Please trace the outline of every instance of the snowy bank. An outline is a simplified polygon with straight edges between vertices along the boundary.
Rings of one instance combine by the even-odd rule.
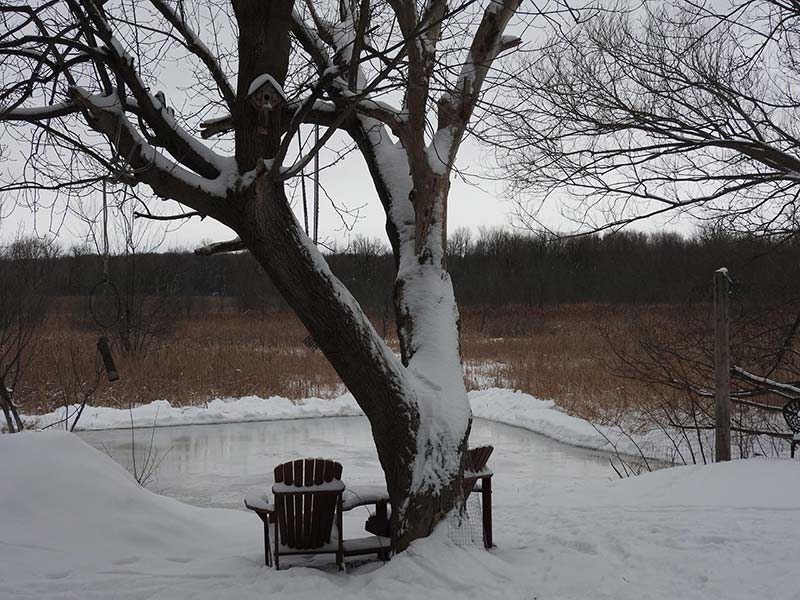
[[[526,429],[568,444],[594,450],[609,450],[609,442],[600,431],[616,442],[619,434],[603,428],[597,428],[587,421],[564,413],[551,400],[542,400],[522,392],[499,388],[482,389],[469,392],[470,401],[474,417],[493,421]],[[626,445],[622,439],[620,449],[631,454],[637,454],[635,447]]]
[[[163,400],[135,407],[131,410],[105,407],[86,406],[77,429],[81,431],[129,428],[132,422],[137,427],[167,426],[265,421],[346,416],[363,416],[363,412],[349,393],[331,400],[311,398],[295,402],[282,397],[261,398],[254,396],[232,399],[216,399],[203,406],[177,407]],[[563,413],[552,401],[539,399],[525,393],[501,388],[491,388],[468,392],[474,417],[523,428],[564,443],[593,450],[611,450],[606,436],[617,444],[619,451],[637,457],[639,452],[632,442],[611,429],[593,426],[589,421]],[[55,427],[63,420],[64,408],[45,415],[23,417],[40,428]],[[656,437],[655,441],[638,440],[649,458],[665,459],[663,439]],[[68,408],[71,415],[78,407]]]
[[[127,409],[87,406],[80,419],[77,430],[128,429],[133,422],[134,427],[170,426],[299,419],[308,418],[351,416],[363,416],[362,411],[349,393],[334,399],[310,398],[295,402],[282,397],[263,398],[252,396],[233,399],[215,399],[202,406],[173,406],[165,399]],[[64,409],[60,408],[54,412],[39,416],[24,416],[25,420],[36,424],[37,428],[55,427],[64,419]],[[69,406],[68,410],[70,415],[76,410],[77,406]]]
[[[140,488],[120,466],[73,435],[62,432],[33,432],[0,436],[0,508],[0,598],[12,600],[69,598],[142,600],[146,598],[243,599],[273,597],[307,600],[314,598],[451,600],[456,597],[517,599],[584,598],[625,600],[795,598],[797,594],[796,542],[800,533],[800,461],[759,459],[708,466],[677,467],[622,481],[580,482],[542,490],[537,481],[513,483],[499,476],[495,484],[495,549],[490,553],[478,548],[457,548],[441,535],[417,543],[383,567],[376,562],[352,568],[348,574],[336,572],[331,560],[319,559],[320,570],[296,566],[276,573],[263,565],[261,525],[253,515],[237,510],[195,508]]]

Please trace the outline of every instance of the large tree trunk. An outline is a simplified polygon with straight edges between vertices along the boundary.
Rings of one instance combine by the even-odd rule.
[[[466,450],[471,420],[471,413],[463,378],[459,348],[458,313],[450,277],[441,266],[414,263],[399,270],[395,286],[395,304],[403,363],[413,378],[420,414],[420,427],[417,432],[417,462],[414,476],[419,485],[409,500],[410,515],[405,525],[411,539],[424,536],[454,508],[459,508],[462,495],[463,459]]]
[[[234,0],[234,7],[239,25],[239,78],[234,118],[236,125],[236,160],[241,174],[255,167],[257,175],[256,185],[240,199],[231,199],[228,205],[243,207],[231,224],[312,336],[369,419],[393,508],[393,528],[397,550],[404,550],[412,540],[427,535],[450,510],[460,505],[463,454],[470,416],[458,353],[457,313],[451,285],[441,260],[413,260],[414,240],[406,234],[401,242],[397,230],[391,239],[395,249],[401,243],[408,249],[399,265],[395,299],[402,314],[401,341],[403,360],[398,360],[379,335],[348,290],[334,276],[297,221],[286,198],[284,186],[261,160],[275,155],[284,129],[277,111],[272,111],[267,130],[258,130],[255,111],[246,98],[248,87],[255,77],[267,72],[283,85],[288,66],[288,34],[291,24],[292,0],[264,3],[259,0]],[[407,169],[408,156],[400,151],[394,164]],[[273,49],[273,39],[287,42]],[[438,244],[442,246],[440,230]]]
[[[338,281],[298,223],[285,198],[283,186],[263,174],[237,228],[247,246],[317,342],[322,351],[368,417],[393,506],[393,522],[397,548],[402,551],[413,540],[426,535],[452,509],[458,506],[461,494],[462,458],[469,426],[469,408],[458,358],[457,315],[449,277],[443,270],[428,266],[405,273],[396,295],[404,313],[404,356],[407,367],[391,352],[347,289]]]

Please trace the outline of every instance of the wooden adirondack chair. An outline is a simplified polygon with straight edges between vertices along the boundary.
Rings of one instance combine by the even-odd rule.
[[[274,499],[274,566],[279,570],[279,556],[285,555],[335,554],[337,563],[341,568],[344,556],[342,533],[342,493],[345,487],[341,480],[342,464],[331,460],[305,458],[278,465],[274,470],[275,483],[272,488]]]
[[[491,482],[493,473],[487,466],[488,461],[494,449],[493,446],[488,445],[469,449],[465,469],[463,485],[465,503],[473,491],[481,493],[483,538],[486,549],[493,547],[492,504],[491,498],[492,492]]]

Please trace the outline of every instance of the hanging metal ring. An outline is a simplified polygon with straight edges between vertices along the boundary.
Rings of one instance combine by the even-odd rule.
[[[107,279],[103,279],[94,285],[89,294],[89,307],[92,317],[96,324],[105,329],[110,328],[118,322],[121,312],[121,300],[117,287]],[[103,296],[112,298],[114,310],[113,317],[106,322],[99,314],[96,304],[102,291]]]

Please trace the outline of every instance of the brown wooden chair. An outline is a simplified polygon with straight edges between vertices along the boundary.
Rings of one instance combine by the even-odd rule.
[[[340,463],[330,460],[308,458],[288,462],[277,466],[274,470],[275,483],[272,488],[274,499],[274,566],[279,570],[279,557],[284,555],[336,554],[336,564],[342,567],[344,555],[342,533],[342,493],[345,487],[341,479],[342,467]]]
[[[486,548],[493,548],[492,501],[492,471],[487,467],[488,461],[494,449],[493,446],[488,445],[469,449],[465,466],[463,486],[465,503],[473,492],[481,493],[483,541]]]

